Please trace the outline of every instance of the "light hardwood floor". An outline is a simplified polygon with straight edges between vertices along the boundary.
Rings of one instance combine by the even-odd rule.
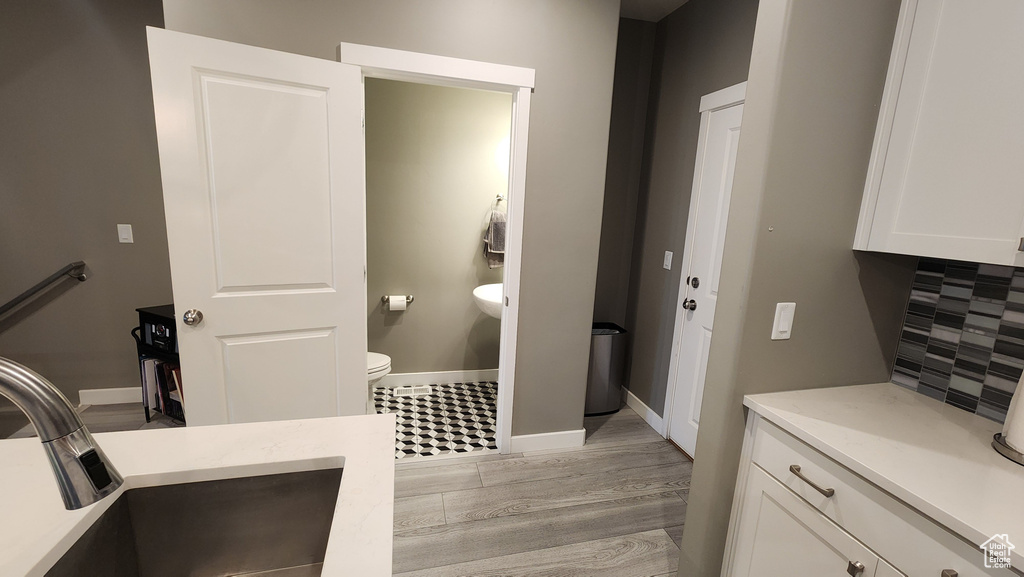
[[[143,408],[141,403],[105,405],[83,405],[76,408],[83,422],[92,433],[173,427],[179,425],[170,419],[158,413],[151,412],[151,422],[146,422]],[[7,438],[23,438],[36,436],[34,428],[28,423],[28,419],[19,413],[17,423],[22,424],[20,428],[7,436]]]
[[[627,407],[615,415],[585,419],[588,444],[577,450],[538,454],[480,455],[443,461],[428,458],[396,464],[394,555],[394,573],[403,577],[507,576],[626,577],[675,576],[693,463]]]

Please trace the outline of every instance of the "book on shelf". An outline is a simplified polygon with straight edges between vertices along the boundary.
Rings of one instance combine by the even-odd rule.
[[[156,366],[160,361],[153,358],[143,358],[139,361],[142,363],[142,384],[144,399],[146,399],[146,404],[156,410],[161,410],[156,385]]]
[[[183,398],[180,367],[177,363],[154,358],[142,358],[142,381],[143,393],[150,408],[178,420],[184,421]]]
[[[174,366],[172,369],[172,375],[174,383],[178,396],[179,402],[183,402],[183,392],[181,376],[181,371],[180,366]]]

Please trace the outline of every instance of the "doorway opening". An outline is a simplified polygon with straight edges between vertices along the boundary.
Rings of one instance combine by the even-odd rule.
[[[510,93],[373,78],[364,79],[365,100],[367,296],[368,359],[391,370],[372,385],[373,411],[397,415],[396,458],[443,455],[496,450],[496,407],[501,307],[500,298],[502,284],[508,184],[511,105]],[[491,300],[480,292],[495,290]]]
[[[362,68],[366,151],[366,193],[368,350],[390,357],[391,371],[372,387],[370,411],[398,413],[396,457],[448,456],[486,450],[510,453],[528,121],[534,70],[346,43],[339,45],[339,61]]]

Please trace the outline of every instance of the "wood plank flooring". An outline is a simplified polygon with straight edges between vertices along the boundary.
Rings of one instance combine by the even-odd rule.
[[[430,461],[397,462],[393,574],[405,577],[504,576],[575,576],[656,577],[675,575],[686,509],[692,463],[627,407],[616,414],[585,419],[587,446],[571,451],[507,455],[481,455],[469,460]]]
[[[104,405],[82,405],[76,408],[84,424],[89,428],[90,432],[95,433],[181,426],[170,419],[158,413],[151,413],[151,420],[148,424],[145,419],[144,411],[141,402],[137,403]],[[26,424],[6,438],[19,438],[36,437],[32,424]],[[27,423],[27,417],[23,421]]]

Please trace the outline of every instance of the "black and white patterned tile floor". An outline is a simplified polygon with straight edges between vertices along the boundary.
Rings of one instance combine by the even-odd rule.
[[[392,389],[385,387],[374,387],[374,403],[378,413],[395,413],[397,418],[396,437],[396,458],[439,455],[496,450],[496,402],[497,382],[478,382],[443,384],[432,384],[430,394],[415,396],[395,396]]]

